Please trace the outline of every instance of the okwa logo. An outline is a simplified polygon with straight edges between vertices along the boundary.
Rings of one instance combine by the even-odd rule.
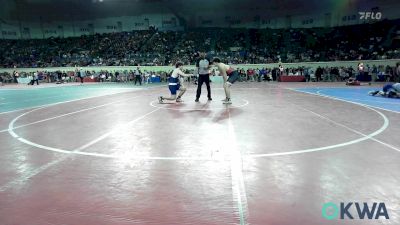
[[[378,203],[374,202],[371,206],[367,203],[350,202],[348,203],[341,202],[339,206],[332,202],[328,202],[323,205],[322,210],[322,215],[325,219],[330,220],[336,219],[338,218],[343,220],[345,219],[349,219],[351,220],[355,218],[358,219],[390,219],[386,208],[385,203]]]

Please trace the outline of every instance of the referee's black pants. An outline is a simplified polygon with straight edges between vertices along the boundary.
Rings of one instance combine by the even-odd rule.
[[[142,82],[141,75],[135,75],[135,80],[134,85],[135,83],[135,86],[138,81],[141,86],[142,84]]]
[[[201,94],[201,91],[203,83],[207,84],[206,85],[208,94],[207,95],[208,98],[211,98],[210,80],[209,74],[200,74],[198,80],[198,86],[197,90],[196,99],[199,99]]]

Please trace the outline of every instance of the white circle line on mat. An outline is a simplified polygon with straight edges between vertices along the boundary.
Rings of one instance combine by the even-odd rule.
[[[375,136],[383,132],[389,125],[389,120],[385,115],[378,111],[374,109],[367,106],[360,104],[356,104],[363,107],[364,107],[373,111],[379,114],[383,118],[384,122],[382,126],[377,130],[360,138],[346,142],[341,143],[322,147],[299,150],[295,150],[286,152],[271,153],[261,154],[251,154],[243,155],[244,158],[255,158],[268,157],[298,154],[329,150],[332,149],[346,146],[359,143],[366,140],[370,139]],[[16,117],[9,123],[9,127],[8,132],[12,136],[17,140],[31,146],[44,150],[61,153],[68,154],[73,154],[85,156],[92,156],[102,158],[127,159],[125,155],[99,153],[91,152],[67,150],[43,145],[30,141],[20,136],[14,132],[14,125],[17,120],[26,115],[37,110],[45,108],[46,107],[41,107],[24,113]],[[219,161],[222,159],[210,157],[174,157],[142,156],[130,156],[134,159],[155,160],[173,160],[214,161]],[[246,101],[246,105],[249,103]]]

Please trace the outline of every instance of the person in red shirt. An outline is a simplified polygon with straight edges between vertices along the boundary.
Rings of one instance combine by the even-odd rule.
[[[248,78],[250,81],[254,81],[255,79],[254,78],[254,74],[255,74],[253,69],[248,69],[247,72]]]

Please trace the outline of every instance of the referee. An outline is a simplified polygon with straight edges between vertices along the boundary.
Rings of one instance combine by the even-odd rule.
[[[205,54],[206,53],[201,53],[200,56],[199,60],[197,61],[196,66],[198,70],[199,77],[198,78],[198,86],[197,91],[196,98],[195,102],[199,102],[200,94],[201,96],[201,91],[203,83],[205,83],[207,88],[207,96],[209,101],[211,101],[212,100],[211,95],[209,71],[210,67],[210,63],[208,59],[206,59]]]
[[[139,67],[136,67],[138,68],[134,71],[135,79],[134,83],[136,86],[137,82],[139,82],[140,86],[142,85],[142,72],[141,72]]]

